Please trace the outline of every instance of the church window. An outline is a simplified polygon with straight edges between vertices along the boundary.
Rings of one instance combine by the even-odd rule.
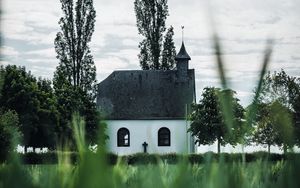
[[[126,128],[120,128],[117,133],[117,143],[118,147],[126,147],[130,146],[130,133],[128,129]]]
[[[168,128],[164,127],[162,129],[161,127],[158,131],[158,146],[170,146],[171,144],[170,134],[170,130]]]

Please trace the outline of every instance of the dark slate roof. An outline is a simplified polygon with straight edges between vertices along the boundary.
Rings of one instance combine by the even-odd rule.
[[[190,108],[190,104],[195,101],[195,82],[194,69],[189,69],[186,79],[179,79],[180,76],[177,70],[143,70],[121,71],[115,71],[104,80],[98,84],[98,89],[97,104],[98,108],[106,117],[106,119],[122,120],[149,119],[183,119],[186,117],[186,113]]]
[[[176,56],[175,58],[176,62],[178,60],[191,60],[191,59],[187,52],[186,51],[184,44],[184,43],[183,41],[179,52]]]

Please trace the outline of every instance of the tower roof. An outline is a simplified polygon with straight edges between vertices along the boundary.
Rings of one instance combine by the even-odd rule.
[[[191,59],[187,52],[186,51],[184,44],[184,43],[183,41],[179,52],[176,56],[175,59],[176,60],[191,60]]]

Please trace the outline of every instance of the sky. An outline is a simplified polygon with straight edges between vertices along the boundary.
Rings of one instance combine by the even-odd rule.
[[[221,43],[227,76],[231,88],[237,91],[237,97],[241,100],[241,104],[246,106],[250,103],[257,80],[262,61],[267,39],[273,38],[274,42],[274,49],[269,68],[271,72],[283,69],[291,76],[300,76],[300,21],[299,0],[183,0],[169,0],[169,15],[166,22],[167,27],[173,25],[175,34],[174,38],[177,51],[179,51],[182,39],[181,26],[184,25],[184,40],[187,51],[191,57],[189,67],[195,69],[197,101],[201,98],[202,88],[209,86],[220,86],[212,44],[212,24],[221,39]],[[0,48],[0,63],[4,65],[13,64],[24,66],[34,75],[52,79],[55,69],[59,62],[56,58],[54,47],[54,39],[59,29],[58,21],[62,14],[59,0],[1,0],[1,7],[2,11],[0,33],[2,41]],[[138,58],[139,49],[138,45],[142,38],[137,32],[136,21],[133,4],[134,0],[94,0],[94,5],[97,13],[95,29],[90,45],[97,69],[97,77],[98,83],[115,70],[125,70],[140,69]]]

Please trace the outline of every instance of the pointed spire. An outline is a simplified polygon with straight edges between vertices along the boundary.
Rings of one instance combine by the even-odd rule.
[[[187,52],[186,51],[183,40],[182,43],[179,53],[176,55],[175,59],[176,61],[181,60],[191,60],[191,59]]]
[[[184,26],[181,26],[182,32],[182,43],[184,40]]]

